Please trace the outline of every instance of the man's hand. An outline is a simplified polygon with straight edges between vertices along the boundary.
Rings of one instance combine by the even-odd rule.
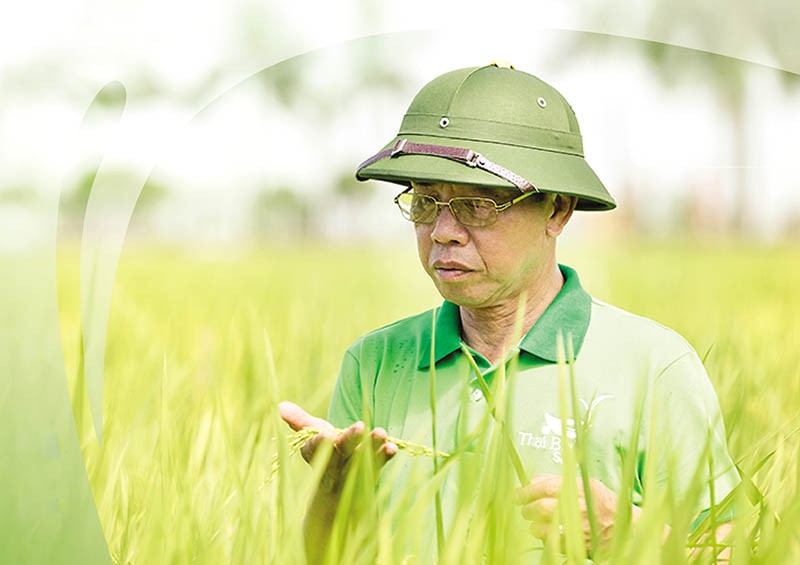
[[[562,477],[553,475],[537,475],[525,486],[518,489],[515,495],[516,503],[520,505],[523,517],[531,521],[530,530],[534,536],[546,541],[552,523],[555,517],[562,486]],[[592,479],[590,485],[592,505],[598,530],[598,536],[601,547],[607,546],[611,538],[617,509],[617,495],[600,482]],[[582,481],[578,479],[577,487],[583,537],[587,548],[587,552],[591,552],[591,530]],[[640,508],[634,507],[632,511],[634,522],[638,517]]]
[[[339,434],[328,421],[309,414],[299,406],[290,402],[281,402],[278,406],[279,412],[284,421],[296,432],[309,427],[321,430],[300,449],[305,461],[311,461],[322,442],[331,442],[333,447],[332,453],[319,487],[328,493],[338,493],[343,485],[351,458],[357,449],[362,449],[369,445],[375,454],[378,467],[382,466],[397,453],[398,447],[387,439],[387,432],[382,428],[376,428],[370,432],[370,441],[365,443],[366,430],[363,422],[356,422]]]
[[[293,430],[299,431],[308,427],[321,430],[300,449],[305,461],[311,462],[323,441],[332,443],[331,455],[317,490],[310,503],[304,522],[304,534],[308,563],[323,563],[342,491],[353,454],[360,449],[372,449],[379,468],[398,452],[398,446],[388,440],[386,431],[378,427],[369,433],[370,441],[366,441],[366,429],[363,422],[356,422],[340,433],[327,421],[310,415],[298,405],[290,402],[281,402],[278,406],[281,417]]]

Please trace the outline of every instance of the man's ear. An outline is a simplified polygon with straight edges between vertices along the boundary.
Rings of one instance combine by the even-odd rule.
[[[577,197],[560,194],[555,194],[552,204],[552,210],[550,215],[547,220],[546,227],[547,235],[554,238],[560,235],[570,218],[577,205],[578,200]]]

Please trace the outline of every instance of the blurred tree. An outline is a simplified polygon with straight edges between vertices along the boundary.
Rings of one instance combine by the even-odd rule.
[[[143,186],[136,203],[133,213],[131,224],[140,224],[147,221],[148,215],[166,200],[169,194],[169,190],[166,184],[156,178],[149,177]]]
[[[734,43],[747,53],[768,53],[779,69],[797,69],[800,58],[800,38],[796,24],[800,22],[800,2],[731,0],[727,2],[695,2],[691,0],[659,0],[641,5],[643,10],[624,10],[617,6],[613,8],[607,3],[584,3],[584,20],[602,25],[608,22],[644,17],[644,36],[658,39],[663,42],[624,39],[600,34],[576,34],[572,52],[577,55],[591,53],[597,48],[623,48],[629,51],[633,44],[637,53],[650,61],[665,84],[674,85],[682,81],[699,82],[711,88],[731,121],[733,132],[733,163],[745,167],[748,163],[748,142],[746,116],[749,71],[755,66],[742,60],[702,51],[678,47],[672,44],[724,46]],[[747,227],[748,200],[754,185],[747,177],[747,168],[734,175],[734,206],[728,222],[733,232],[740,233]],[[780,71],[781,83],[786,87],[800,85],[800,77],[792,72]]]
[[[97,170],[91,170],[81,175],[73,187],[62,200],[62,205],[67,207],[68,212],[82,213],[88,202],[95,181]],[[136,204],[137,209],[148,212],[163,200],[169,192],[165,184],[156,179],[149,178],[142,189]],[[120,185],[128,181],[131,176],[139,176],[128,171],[122,170],[116,170],[105,173],[112,183],[115,178],[119,180]]]
[[[91,169],[80,176],[74,186],[61,197],[60,205],[66,233],[74,232],[81,229],[83,222],[83,217],[97,174],[97,169]],[[169,191],[167,186],[157,179],[149,178],[142,188],[133,213],[133,220],[139,223],[146,221],[145,217],[167,198]],[[133,173],[125,170],[116,170],[106,173],[113,183],[116,178],[121,186],[126,186]],[[105,203],[113,207],[116,203],[111,199]],[[113,192],[108,194],[113,197]]]
[[[337,202],[349,207],[361,198],[369,198],[371,190],[353,179],[353,164],[364,156],[345,153],[350,146],[337,142],[345,135],[358,135],[351,125],[343,122],[342,116],[363,114],[364,99],[379,100],[393,96],[406,97],[401,87],[407,83],[406,76],[411,72],[405,59],[393,55],[401,49],[406,53],[417,46],[407,44],[407,39],[394,35],[377,35],[352,40],[295,56],[263,69],[253,77],[264,94],[264,104],[281,105],[276,111],[290,111],[293,118],[313,125],[316,135],[304,141],[309,155],[343,151],[325,165],[320,161],[318,167],[329,167],[313,171],[321,178],[332,179],[325,184],[329,195]],[[280,51],[297,52],[304,30],[294,30],[290,22],[281,21],[272,8],[253,3],[244,5],[240,10],[241,27],[237,36],[242,53],[274,53],[277,45]],[[262,191],[257,198],[256,224],[261,234],[266,223],[273,225],[288,221],[287,230],[299,230],[308,236],[308,220],[314,207],[327,205],[331,202],[324,197],[307,200],[300,199],[296,191],[304,189],[299,182],[292,190]],[[344,10],[352,9],[358,20],[351,23],[355,29],[377,29],[384,12],[380,4],[367,0],[353,0]],[[267,208],[281,211],[296,220],[278,220]],[[309,166],[311,171],[317,162],[310,159]],[[265,36],[265,28],[275,32]]]
[[[402,87],[405,75],[400,68],[404,65],[403,58],[395,56],[398,51],[395,43],[399,38],[394,38],[383,36],[374,36],[356,43],[354,61],[357,74],[357,88],[366,88],[374,90],[396,90]],[[371,0],[355,0],[364,29],[380,29],[382,16],[382,3]],[[407,40],[403,38],[401,43],[408,44]]]
[[[11,187],[0,189],[0,205],[5,204],[11,204],[28,205],[39,201],[40,195],[35,188],[30,187],[20,186],[13,186]]]
[[[286,187],[281,187],[274,189],[266,188],[258,192],[253,203],[252,211],[255,230],[258,235],[281,239],[292,239],[296,238],[305,239],[312,235],[311,208],[309,200],[296,191]]]
[[[338,179],[334,185],[334,193],[339,197],[349,202],[358,203],[358,201],[365,201],[371,199],[376,190],[376,183],[368,183],[357,181],[352,171],[348,170],[339,175]]]

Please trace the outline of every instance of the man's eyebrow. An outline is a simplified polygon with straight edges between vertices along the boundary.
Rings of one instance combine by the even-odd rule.
[[[411,188],[414,192],[419,193],[429,193],[433,192],[434,183],[425,183],[415,182],[411,184]]]
[[[512,200],[515,195],[510,191],[488,187],[474,185],[470,187],[474,192],[468,196],[477,196],[491,199],[499,203],[503,203]],[[410,184],[412,189],[416,190],[420,189],[428,191],[440,183],[412,181]]]
[[[514,196],[512,191],[500,189],[493,189],[485,187],[475,187],[479,189],[479,196],[489,198],[496,201],[500,203],[512,200]]]

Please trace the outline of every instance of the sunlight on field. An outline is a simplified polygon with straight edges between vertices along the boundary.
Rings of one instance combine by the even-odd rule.
[[[207,563],[303,562],[301,524],[315,472],[286,448],[287,428],[277,420],[275,406],[278,400],[291,399],[324,416],[344,349],[362,333],[440,303],[410,249],[296,247],[273,251],[253,250],[196,254],[166,250],[128,249],[123,253],[115,285],[105,361],[104,424],[102,449],[91,430],[84,384],[80,378],[78,295],[71,263],[61,272],[62,322],[68,374],[88,474],[112,557],[118,563],[202,562]],[[587,290],[600,299],[661,322],[685,335],[703,358],[720,399],[733,458],[747,474],[769,457],[752,479],[764,497],[759,505],[742,496],[737,511],[734,559],[740,562],[792,562],[800,558],[796,524],[800,518],[798,443],[800,381],[799,324],[800,250],[788,248],[633,243],[613,250],[565,248],[561,260],[577,269]],[[371,522],[368,530],[353,517],[347,528],[359,542],[338,548],[341,561],[399,562],[416,540],[412,534],[420,517],[411,512]],[[680,515],[664,504],[651,510],[651,519],[632,543],[615,544],[613,559],[662,557],[667,562],[679,560],[680,548],[659,544],[663,523]],[[505,506],[498,502],[485,519],[480,540],[452,539],[444,560],[466,563],[463,551],[473,551],[469,560],[514,555],[516,538],[495,537],[491,525]],[[356,484],[353,516],[370,515],[372,494]],[[420,500],[433,500],[428,481],[420,477]],[[271,461],[278,454],[278,477],[268,483]],[[491,542],[506,544],[500,554]]]

